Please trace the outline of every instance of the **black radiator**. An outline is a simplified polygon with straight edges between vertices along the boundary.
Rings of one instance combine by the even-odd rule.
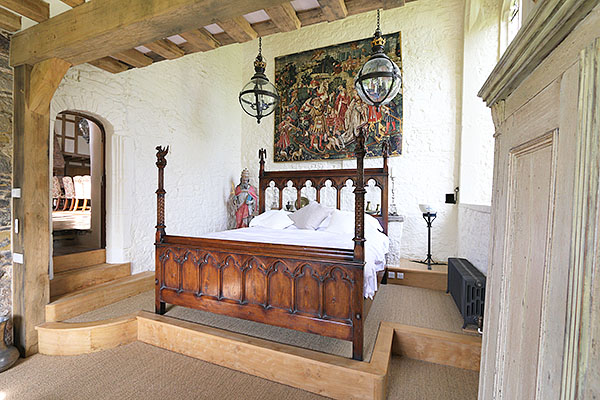
[[[462,315],[464,320],[463,329],[469,324],[479,325],[479,318],[483,316],[485,293],[486,277],[466,259],[460,258],[448,258],[448,273],[447,290],[452,296]]]

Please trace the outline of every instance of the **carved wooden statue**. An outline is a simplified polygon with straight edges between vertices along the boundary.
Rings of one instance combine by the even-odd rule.
[[[233,205],[235,209],[236,224],[236,228],[248,227],[251,220],[254,216],[256,214],[258,202],[258,196],[256,188],[250,185],[249,171],[245,168],[242,172],[239,185],[235,189],[233,199]]]

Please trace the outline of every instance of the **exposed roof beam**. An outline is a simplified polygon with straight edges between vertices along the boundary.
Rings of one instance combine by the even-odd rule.
[[[346,5],[349,15],[353,15],[378,9],[382,8],[384,9],[388,9],[405,6],[405,0],[347,0]]]
[[[144,46],[152,51],[157,54],[167,59],[174,59],[184,56],[185,52],[172,42],[166,39],[161,39],[150,43],[143,44]]]
[[[81,5],[85,3],[85,0],[60,0],[64,3],[72,7],[76,7]]]
[[[74,65],[85,63],[153,41],[192,30],[198,27],[207,25],[284,3],[289,0],[251,0],[230,2],[209,0],[129,0],[125,2],[121,0],[103,0],[88,2],[20,32],[14,35],[11,41],[11,65],[34,64],[45,59],[56,57],[67,61]]]
[[[125,71],[129,69],[127,65],[113,58],[109,57],[104,57],[97,60],[91,61],[88,63],[96,67],[112,73],[117,73]]]
[[[321,8],[317,8],[308,10],[296,13],[302,24],[302,26],[306,26],[319,23],[326,21],[326,18]]]
[[[131,49],[111,55],[113,57],[130,65],[139,68],[147,66],[153,63],[153,60],[145,55],[141,52],[135,49]]]
[[[340,19],[344,18],[348,15],[348,11],[345,4],[344,0],[319,0],[322,9],[326,19],[331,22]]]
[[[21,17],[7,10],[0,8],[0,28],[5,30],[9,32],[15,32],[21,29]]]
[[[225,20],[219,21],[218,24],[226,33],[236,41],[241,43],[249,41],[257,38],[258,34],[252,27],[245,18],[241,16],[238,16],[233,18]]]
[[[21,15],[31,19],[37,22],[41,22],[47,20],[49,17],[49,4],[41,0],[0,0],[0,5],[9,9]]]
[[[196,29],[186,32],[180,34],[187,42],[190,48],[193,52],[204,51],[208,51],[216,48],[220,46],[220,43],[207,31],[203,28],[199,28],[201,29]]]
[[[294,9],[290,3],[286,3],[273,7],[271,7],[265,10],[273,22],[281,32],[286,32],[299,29],[301,27],[301,23]]]

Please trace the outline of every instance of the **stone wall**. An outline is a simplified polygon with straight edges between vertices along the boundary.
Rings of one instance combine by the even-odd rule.
[[[0,316],[11,314],[12,300],[11,291],[12,263],[10,242],[11,236],[11,210],[10,206],[12,173],[12,118],[13,104],[12,100],[13,84],[13,74],[8,62],[9,46],[9,35],[0,32]]]

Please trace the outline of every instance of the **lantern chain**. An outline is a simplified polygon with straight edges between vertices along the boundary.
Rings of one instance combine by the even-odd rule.
[[[259,37],[259,56],[262,56],[262,39],[263,38]]]
[[[377,9],[377,30],[380,31],[380,11],[381,10]]]

